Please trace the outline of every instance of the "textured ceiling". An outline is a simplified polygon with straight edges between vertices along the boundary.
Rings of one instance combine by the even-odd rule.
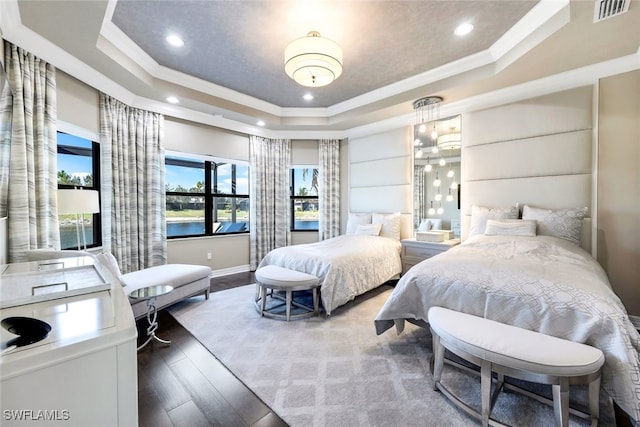
[[[317,108],[330,106],[487,49],[533,7],[537,1],[309,1],[166,1],[139,1],[119,0],[116,5],[112,20],[130,39],[161,65],[237,91],[282,107],[310,107],[301,97],[309,90],[315,98],[311,105]],[[285,74],[283,67],[283,52],[289,42],[305,35],[312,29],[342,45],[344,53],[344,73],[330,86],[310,90],[298,85]],[[453,34],[454,27],[467,20],[475,24],[475,31],[468,37],[458,37]],[[169,31],[180,34],[186,45],[179,49],[169,46],[164,40]]]
[[[344,1],[245,1],[135,0],[0,0],[0,31],[3,38],[22,47],[84,83],[138,107],[240,132],[273,136],[323,137],[334,130],[337,136],[375,130],[410,119],[414,99],[434,94],[444,98],[443,109],[453,114],[519,96],[533,96],[543,90],[558,90],[578,84],[593,84],[599,77],[638,68],[640,60],[640,0],[632,1],[628,13],[595,24],[593,20],[594,0]],[[309,89],[292,82],[283,71],[283,51],[289,42],[314,30],[339,43],[344,49],[344,74],[327,87],[312,89],[315,99],[308,103],[301,98]],[[180,51],[166,45],[164,39],[168,31],[180,33],[186,45]],[[476,26],[472,34],[461,38],[453,36],[455,25],[468,20]],[[171,106],[165,100],[168,95],[178,96],[180,104]],[[258,120],[265,121],[262,130],[255,126]]]

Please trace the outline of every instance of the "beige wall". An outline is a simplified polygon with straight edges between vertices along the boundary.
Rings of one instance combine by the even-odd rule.
[[[165,149],[176,152],[192,153],[245,162],[249,162],[249,141],[246,135],[176,118],[165,116]],[[175,263],[200,264],[211,267],[215,276],[249,270],[249,235],[230,235],[168,240],[168,262]],[[58,119],[80,130],[84,130],[95,135],[99,134],[99,91],[58,70],[57,75],[57,107]],[[318,141],[302,140],[293,140],[292,145],[292,165],[318,165]],[[294,232],[292,236],[292,244],[316,242],[319,234],[308,232]]]
[[[621,299],[631,315],[640,316],[640,134],[640,71],[635,71],[602,79],[599,85],[598,134],[597,227],[597,258],[607,273],[614,290]]]
[[[93,88],[87,85],[59,70],[56,71],[57,104],[57,115],[59,120],[72,124],[95,134],[99,134],[99,92]]]

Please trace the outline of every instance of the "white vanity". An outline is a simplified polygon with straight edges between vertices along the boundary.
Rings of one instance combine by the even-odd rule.
[[[51,326],[51,330],[44,340],[19,347],[11,346],[17,336],[0,327],[2,355],[0,359],[1,425],[6,426],[16,425],[115,426],[136,426],[138,418],[137,397],[137,376],[136,327],[129,302],[120,285],[89,256],[75,258],[0,265],[0,319],[19,317],[35,318]]]

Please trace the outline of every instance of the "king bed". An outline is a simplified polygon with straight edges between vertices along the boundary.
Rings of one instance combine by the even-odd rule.
[[[594,346],[602,350],[607,360],[603,368],[602,386],[618,405],[635,418],[640,407],[640,401],[634,390],[640,389],[640,379],[637,374],[640,370],[640,337],[632,324],[622,303],[613,291],[605,273],[595,259],[570,238],[579,239],[581,219],[577,210],[563,210],[560,215],[565,217],[564,227],[546,228],[549,224],[558,223],[558,211],[537,209],[525,207],[523,216],[536,219],[509,219],[508,211],[519,213],[515,206],[498,212],[499,219],[491,220],[491,210],[480,212],[473,206],[476,220],[472,219],[470,236],[460,245],[446,252],[417,264],[402,277],[375,319],[376,332],[380,334],[395,326],[400,333],[406,320],[422,326],[427,326],[427,313],[430,307],[439,306],[554,336]],[[548,212],[547,216],[541,216],[540,212]]]

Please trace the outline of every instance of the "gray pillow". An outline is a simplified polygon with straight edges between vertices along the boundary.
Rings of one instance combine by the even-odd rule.
[[[563,209],[552,209],[538,208],[524,205],[522,220],[537,220],[537,234],[552,236],[568,240],[580,246],[581,239],[583,218],[585,218],[588,211],[588,207]]]

